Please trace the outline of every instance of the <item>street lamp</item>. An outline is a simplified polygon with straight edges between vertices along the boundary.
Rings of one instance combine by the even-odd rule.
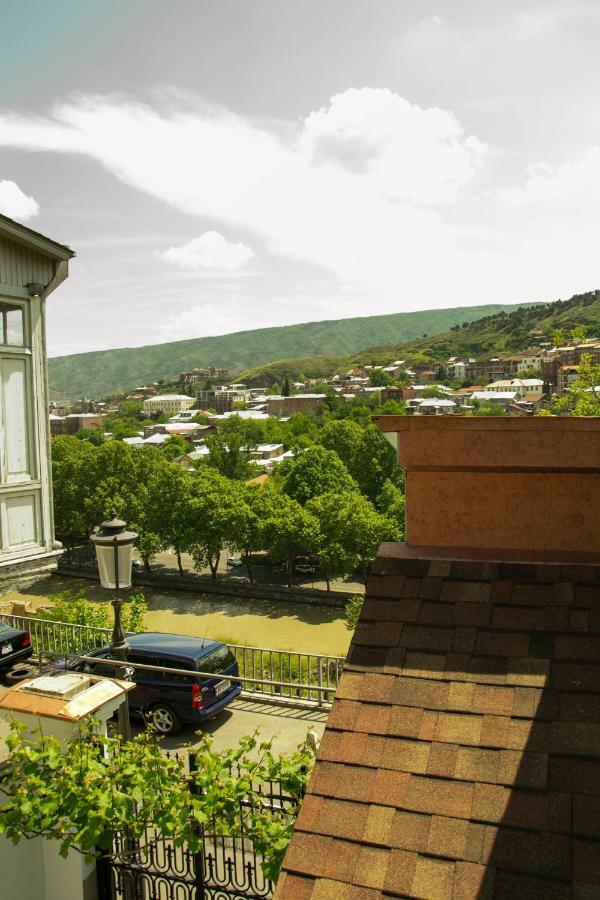
[[[138,533],[126,530],[126,523],[118,518],[114,507],[111,512],[111,519],[102,522],[99,531],[90,537],[96,553],[101,586],[108,590],[114,591],[114,597],[111,602],[114,612],[114,623],[111,647],[111,656],[124,664],[116,670],[116,676],[127,681],[131,673],[126,665],[129,646],[122,629],[121,616],[122,601],[119,595],[120,588],[131,588],[133,545]],[[131,732],[127,694],[124,702],[119,708],[119,726],[124,740],[131,740]]]

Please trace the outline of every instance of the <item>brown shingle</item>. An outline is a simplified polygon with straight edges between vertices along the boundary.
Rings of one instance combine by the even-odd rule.
[[[494,871],[482,865],[461,861],[457,861],[455,868],[453,900],[490,900],[493,896]]]
[[[404,802],[405,809],[419,812],[469,818],[473,796],[473,785],[457,782],[417,776],[411,776]]]
[[[463,859],[466,849],[470,822],[465,820],[436,816],[432,816],[427,847],[427,852],[434,855],[459,859]]]
[[[411,888],[417,861],[417,853],[401,850],[392,850],[390,854],[384,887],[384,890],[410,895]]]
[[[467,781],[496,782],[498,777],[498,772],[500,761],[500,750],[487,750],[462,747],[458,750],[454,774],[456,778]]]
[[[431,820],[431,816],[399,810],[394,812],[394,816],[390,837],[390,846],[401,849],[422,852],[426,850]]]
[[[405,772],[380,769],[375,773],[373,786],[371,792],[371,799],[375,804],[399,807],[403,806],[405,797],[409,784],[411,776]]]
[[[514,695],[514,689],[505,687],[485,685],[476,685],[471,709],[474,712],[497,715],[510,715],[513,707]]]
[[[435,742],[430,745],[429,757],[427,767],[427,774],[441,777],[450,778],[454,775],[458,750],[458,745],[454,744],[436,743]]]
[[[395,681],[394,689],[390,701],[393,705],[414,706],[427,709],[444,709],[446,704],[448,685],[434,681],[428,681],[420,678],[398,677]]]
[[[380,893],[375,890],[330,879],[317,879],[314,884],[311,900],[376,900],[380,897]],[[290,900],[297,900],[295,894],[291,892],[285,895]]]
[[[498,783],[506,785],[518,785],[524,787],[543,789],[547,786],[548,776],[548,754],[533,752],[523,752],[503,749],[500,753],[500,762],[497,779]]]
[[[482,717],[478,716],[456,713],[439,713],[434,740],[444,742],[453,743],[478,745],[480,741],[483,721]]]
[[[578,835],[592,837],[600,840],[600,804],[596,797],[591,797],[576,795],[573,799],[573,832]]]
[[[428,900],[451,900],[452,895],[455,866],[453,862],[446,861],[424,857],[418,857],[412,885],[412,896],[428,898]]]
[[[421,773],[426,773],[429,753],[429,743],[392,738],[387,738],[381,758],[381,764],[383,768],[395,769],[408,772]]]
[[[376,889],[381,890],[385,882],[390,855],[388,851],[372,847],[362,847],[358,853],[358,857],[353,879],[354,883],[359,885]]]
[[[452,682],[449,687],[449,691],[447,701],[447,709],[465,712],[470,712],[476,687],[474,683],[466,682]]]
[[[387,732],[391,713],[391,708],[387,706],[372,704],[362,704],[358,715],[356,719],[355,730],[361,732],[367,732],[373,734],[386,734]]]
[[[392,825],[394,818],[397,814],[394,808],[387,806],[382,806],[371,804],[367,809],[367,817],[362,839],[365,843],[379,844],[386,846],[391,846],[391,841]]]
[[[283,872],[274,895],[274,900],[277,900],[284,895],[295,900],[311,900],[315,883],[314,879]]]
[[[353,841],[361,841],[368,815],[368,807],[364,804],[345,801],[325,799],[321,802],[319,818],[313,824],[311,830],[326,835],[334,836]]]

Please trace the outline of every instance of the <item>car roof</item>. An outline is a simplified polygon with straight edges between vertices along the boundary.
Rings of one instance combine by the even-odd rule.
[[[132,650],[156,654],[160,654],[189,657],[196,660],[206,655],[214,648],[222,646],[222,642],[211,639],[166,633],[150,632],[145,632],[126,636]]]

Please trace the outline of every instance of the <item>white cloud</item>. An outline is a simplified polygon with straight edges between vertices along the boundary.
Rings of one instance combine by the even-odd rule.
[[[27,221],[38,214],[39,210],[39,205],[34,198],[25,194],[14,181],[8,180],[0,180],[0,212],[11,218],[22,221]]]
[[[334,273],[340,282],[367,285],[381,295],[394,296],[421,283],[423,272],[436,257],[436,288],[443,284],[442,268],[453,252],[452,234],[432,205],[450,200],[466,189],[483,153],[482,144],[465,134],[457,120],[444,110],[419,108],[386,90],[361,89],[338,94],[327,107],[286,130],[283,138],[273,127],[250,122],[221,109],[192,108],[170,97],[169,113],[135,103],[92,96],[57,106],[50,118],[0,113],[0,146],[83,154],[97,159],[119,179],[169,203],[180,210],[249,230],[271,253],[323,267]],[[338,153],[323,154],[323,143],[344,141],[347,132],[353,132],[358,156],[366,145],[366,155],[356,170]]]
[[[227,241],[221,234],[215,231],[208,231],[184,245],[171,247],[159,255],[167,262],[173,263],[184,269],[195,270],[209,268],[232,271],[238,269],[247,263],[254,255],[252,250],[242,243],[235,243]]]
[[[305,119],[301,145],[312,161],[330,163],[364,176],[365,183],[380,197],[404,200],[414,203],[433,204],[456,200],[460,193],[472,180],[485,152],[485,145],[474,137],[465,134],[464,128],[452,114],[440,108],[425,109],[410,103],[388,89],[349,89],[333,97],[327,107],[312,113]]]
[[[523,187],[506,191],[501,197],[508,204],[523,205],[539,204],[547,202],[570,201],[576,200],[580,202],[592,201],[597,208],[597,193],[600,188],[600,147],[594,145],[587,148],[581,156],[554,167],[544,163],[538,163],[529,167],[528,177]]]

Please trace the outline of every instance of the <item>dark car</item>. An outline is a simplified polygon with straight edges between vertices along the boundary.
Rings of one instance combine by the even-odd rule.
[[[178,733],[183,723],[196,723],[212,718],[238,696],[241,690],[241,683],[230,680],[228,676],[237,676],[239,672],[237,660],[228,646],[218,641],[173,634],[147,632],[128,636],[129,649],[128,660],[135,663],[189,670],[190,677],[156,671],[136,669],[133,679],[137,687],[128,694],[131,712],[141,713],[146,720],[152,723],[158,732],[165,735]],[[69,668],[107,676],[114,674],[110,666],[85,662],[76,662]],[[91,651],[88,655],[110,659],[110,646]],[[208,673],[207,678],[193,673]]]
[[[13,627],[0,620],[0,672],[3,672],[17,662],[29,658],[33,652],[33,648],[30,635],[28,631]]]

